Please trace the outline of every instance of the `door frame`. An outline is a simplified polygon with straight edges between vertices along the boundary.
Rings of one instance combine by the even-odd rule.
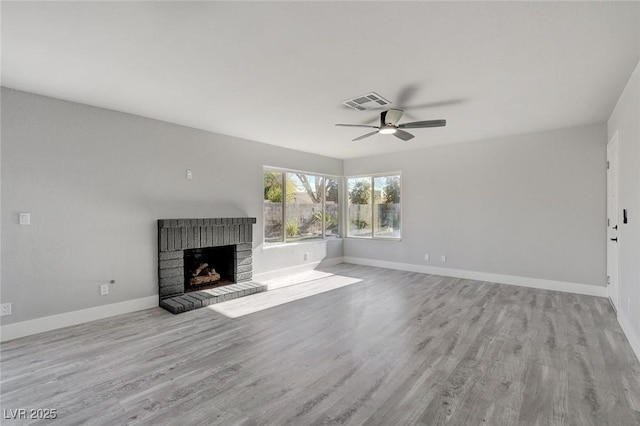
[[[607,229],[606,233],[607,265],[607,293],[610,300],[616,311],[619,309],[619,284],[620,280],[619,255],[619,230],[621,222],[620,218],[619,197],[620,189],[619,172],[619,138],[617,129],[607,144]]]

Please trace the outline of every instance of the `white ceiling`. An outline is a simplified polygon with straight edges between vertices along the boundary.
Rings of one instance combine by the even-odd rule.
[[[640,56],[640,2],[164,2],[3,2],[2,7],[2,82],[4,86],[337,158],[349,158],[453,142],[468,141],[606,121]],[[406,106],[422,106],[408,110],[415,120],[448,119],[447,128],[414,129],[415,138],[407,143],[390,136],[377,135],[355,143],[350,141],[368,130],[334,127],[334,123],[363,123],[375,118],[378,113],[353,111],[343,106],[340,101],[373,91],[397,104],[400,97],[407,96]]]

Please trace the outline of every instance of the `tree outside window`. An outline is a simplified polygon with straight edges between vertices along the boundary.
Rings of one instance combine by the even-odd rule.
[[[356,237],[397,239],[401,238],[401,179],[399,174],[392,175],[351,177],[347,179],[348,197],[348,236]]]
[[[264,236],[265,242],[292,242],[304,240],[339,236],[339,216],[338,179],[326,176],[307,173],[272,170],[264,170]]]

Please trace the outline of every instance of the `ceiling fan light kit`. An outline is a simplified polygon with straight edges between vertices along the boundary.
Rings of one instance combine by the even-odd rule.
[[[407,141],[414,138],[414,135],[400,129],[412,129],[434,127],[441,127],[446,126],[446,120],[443,119],[435,120],[420,121],[398,124],[399,121],[402,117],[404,111],[397,109],[390,109],[380,113],[380,125],[378,126],[351,124],[336,124],[336,126],[349,127],[356,127],[373,128],[377,130],[353,139],[354,142],[377,134],[392,134],[396,137],[404,141]]]

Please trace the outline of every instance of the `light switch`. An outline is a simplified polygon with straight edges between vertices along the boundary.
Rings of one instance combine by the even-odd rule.
[[[191,180],[193,178],[193,174],[192,170],[186,170],[186,179]]]
[[[30,219],[30,213],[22,212],[20,213],[19,214],[19,224],[22,225],[29,225],[31,224]]]

